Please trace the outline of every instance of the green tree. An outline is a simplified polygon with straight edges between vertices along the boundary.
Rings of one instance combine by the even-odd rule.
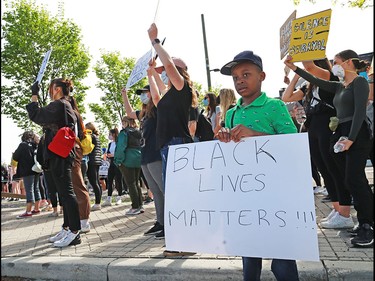
[[[30,88],[36,78],[46,52],[52,48],[52,52],[41,85],[41,90],[39,94],[39,101],[42,107],[49,103],[48,87],[50,79],[62,77],[72,79],[74,83],[74,89],[73,93],[77,101],[81,113],[85,112],[83,105],[86,87],[81,82],[87,75],[91,57],[81,42],[82,37],[80,28],[71,21],[52,16],[42,7],[36,6],[35,2],[28,0],[19,0],[11,3],[6,2],[7,11],[3,14],[1,27],[2,31],[1,66],[1,73],[6,83],[1,86],[1,112],[9,117],[22,129],[31,128],[36,129],[36,125],[29,120],[25,107],[30,102],[31,92]]]
[[[345,6],[352,7],[352,8],[357,7],[363,9],[371,7],[373,7],[373,0],[352,0],[354,1],[348,0],[331,0],[331,1],[333,5],[340,4],[341,6]],[[295,5],[299,5],[301,1],[302,0],[293,0],[293,1]],[[316,0],[307,0],[310,2],[314,4],[316,3]]]
[[[135,64],[135,58],[122,58],[119,52],[106,52],[102,51],[100,60],[95,64],[94,71],[99,81],[95,86],[103,92],[100,99],[101,104],[93,103],[89,103],[89,107],[94,116],[100,130],[104,134],[101,134],[101,141],[103,144],[107,143],[106,132],[110,129],[116,127],[121,123],[121,119],[126,113],[123,104],[121,90],[126,84]],[[147,83],[147,78],[144,78],[135,84],[128,92],[129,101],[134,109],[141,109],[141,103],[138,95],[134,94],[136,89],[144,87]]]

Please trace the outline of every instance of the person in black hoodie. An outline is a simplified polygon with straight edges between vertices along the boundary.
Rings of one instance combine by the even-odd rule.
[[[58,130],[63,127],[70,127],[73,131],[77,121],[76,116],[69,101],[69,95],[73,88],[73,84],[71,80],[62,78],[58,78],[51,81],[49,88],[49,92],[52,102],[41,108],[38,102],[39,85],[36,81],[32,87],[32,96],[31,101],[26,107],[30,119],[37,124],[42,126],[45,135],[44,152],[43,150],[44,163],[50,172],[54,183],[56,186],[60,199],[62,200],[64,219],[61,231],[54,236],[49,238],[49,242],[54,243],[54,247],[65,247],[71,245],[76,245],[81,243],[80,235],[79,233],[81,226],[77,199],[73,189],[72,180],[72,165],[74,158],[73,148],[66,159],[52,152],[48,147]]]
[[[26,194],[26,212],[22,214],[17,216],[17,218],[25,218],[30,217],[34,214],[40,213],[39,206],[41,196],[39,188],[39,174],[33,171],[32,168],[34,164],[34,156],[36,152],[37,146],[35,140],[35,136],[34,132],[30,130],[24,132],[21,138],[22,142],[20,143],[18,147],[13,154],[13,158],[17,163],[17,171],[18,175],[22,178],[24,183]],[[31,209],[34,204],[34,210]]]

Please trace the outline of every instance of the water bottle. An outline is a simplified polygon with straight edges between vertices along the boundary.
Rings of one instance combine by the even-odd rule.
[[[345,136],[341,136],[337,142],[335,144],[333,148],[334,148],[334,152],[337,153],[342,152],[345,146],[342,142],[341,144],[341,141],[346,140],[349,138]]]

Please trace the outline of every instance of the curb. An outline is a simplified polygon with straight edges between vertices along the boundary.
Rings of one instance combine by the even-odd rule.
[[[33,278],[41,280],[78,281],[122,281],[126,280],[137,281],[153,281],[157,280],[170,281],[195,280],[203,281],[210,280],[220,281],[235,280],[242,281],[242,260],[217,260],[179,259],[117,258],[54,257],[34,257],[13,257],[1,259],[1,275],[28,278]],[[300,277],[300,281],[330,281],[334,280],[357,281],[373,281],[373,262],[323,261],[325,262],[297,262]],[[263,260],[262,281],[275,280],[271,269],[271,260]]]

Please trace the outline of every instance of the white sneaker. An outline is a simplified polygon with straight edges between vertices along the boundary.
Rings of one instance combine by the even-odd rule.
[[[54,243],[54,247],[65,247],[70,245],[74,245],[81,244],[81,241],[79,232],[78,232],[75,234],[73,233],[69,230],[67,235],[63,238],[62,239],[55,242]]]
[[[121,196],[117,196],[116,199],[116,203],[114,204],[118,205],[122,204],[122,200]]]
[[[321,228],[332,229],[351,228],[355,227],[354,226],[354,223],[352,218],[351,215],[347,218],[340,215],[339,212],[336,212],[336,213],[331,219],[320,223]]]
[[[101,206],[103,207],[108,206],[112,206],[112,202],[110,201],[112,201],[111,197],[108,196],[106,200],[103,202]]]
[[[101,210],[101,205],[99,204],[95,204],[91,207],[91,211]]]
[[[326,188],[323,188],[319,193],[325,196],[329,195],[328,194],[328,192]]]
[[[63,227],[60,232],[59,232],[54,236],[49,238],[48,241],[51,243],[53,243],[62,239],[67,235],[69,231],[64,229]]]
[[[324,189],[323,187],[319,186],[315,186],[313,192],[315,193],[313,194],[318,194],[322,192]]]
[[[90,232],[90,225],[88,221],[88,219],[84,220],[81,220],[81,228],[80,232],[82,233],[86,233]]]
[[[126,215],[136,215],[141,214],[141,212],[139,208],[138,209],[134,209],[132,208],[128,210],[125,214]]]
[[[326,217],[320,220],[322,221],[319,222],[324,222],[329,220],[338,212],[334,209],[332,209],[332,210],[327,217]]]

